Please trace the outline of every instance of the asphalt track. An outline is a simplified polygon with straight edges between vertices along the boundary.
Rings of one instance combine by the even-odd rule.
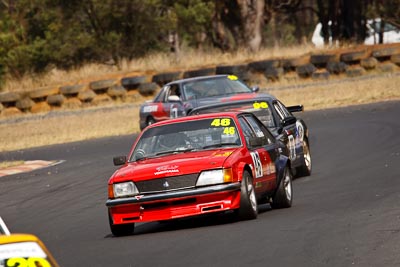
[[[400,101],[396,101],[345,108],[301,113],[310,129],[313,172],[310,177],[300,178],[294,181],[294,202],[292,208],[272,211],[268,206],[260,207],[261,211],[256,220],[236,222],[230,220],[229,216],[204,217],[167,223],[145,223],[137,226],[135,235],[117,238],[112,237],[109,231],[105,203],[107,195],[106,181],[116,168],[112,163],[112,156],[127,154],[134,136],[115,137],[5,153],[0,153],[0,160],[66,160],[61,164],[23,174],[0,177],[0,213],[12,232],[26,232],[38,235],[50,249],[61,266],[287,266],[400,266]]]

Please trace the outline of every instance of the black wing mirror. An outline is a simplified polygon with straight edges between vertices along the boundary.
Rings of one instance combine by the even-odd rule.
[[[257,86],[255,86],[251,88],[253,92],[257,92],[261,89]]]
[[[114,157],[113,160],[114,165],[116,166],[123,165],[125,164],[127,159],[126,156],[117,156],[119,157]]]

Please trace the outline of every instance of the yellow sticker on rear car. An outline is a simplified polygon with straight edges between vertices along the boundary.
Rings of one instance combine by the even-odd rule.
[[[228,75],[228,77],[227,75],[228,79],[233,80],[233,81],[238,80],[238,77],[235,75]]]
[[[253,108],[256,109],[267,109],[268,107],[268,103],[266,102],[254,102],[253,104]]]

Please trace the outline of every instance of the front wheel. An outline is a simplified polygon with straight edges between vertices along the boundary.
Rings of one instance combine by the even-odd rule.
[[[125,224],[117,225],[113,224],[113,222],[110,213],[109,215],[109,223],[110,229],[113,235],[117,237],[122,236],[130,235],[134,233],[134,223]]]
[[[291,207],[292,203],[293,196],[292,187],[292,175],[288,167],[285,167],[284,172],[283,178],[281,180],[273,198],[271,205],[272,208],[287,208]]]
[[[240,207],[238,211],[237,210],[238,219],[243,220],[257,219],[258,211],[256,196],[254,188],[252,181],[252,177],[248,171],[244,171],[241,185],[240,200]]]

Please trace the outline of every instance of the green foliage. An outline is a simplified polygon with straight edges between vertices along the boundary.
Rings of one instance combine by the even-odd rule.
[[[182,0],[180,1],[175,1],[173,8],[176,15],[177,30],[184,40],[191,45],[197,46],[202,41],[200,35],[206,33],[211,27],[211,25],[214,7],[214,2],[210,1],[210,2],[198,0],[194,0],[190,1],[186,0]]]
[[[0,1],[0,82],[8,74],[21,78],[25,73],[46,71],[51,66],[66,69],[78,67],[88,62],[113,62],[118,63],[122,59],[131,59],[145,56],[150,53],[160,51],[169,51],[171,44],[170,36],[179,35],[180,42],[176,45],[184,45],[190,48],[197,48],[205,45],[219,47],[224,47],[224,42],[235,44],[246,43],[243,39],[243,19],[237,1],[224,0],[86,0],[11,0],[9,1]],[[299,25],[291,18],[300,10],[310,9],[315,11],[319,19],[328,16],[327,8],[318,8],[335,4],[334,0],[326,1],[297,0],[282,5],[282,1],[266,1],[263,30],[264,45],[278,44],[283,45],[291,45],[299,42],[299,34],[295,35]],[[383,17],[395,25],[400,24],[400,6],[397,0],[380,1],[376,0],[356,1],[358,7],[362,7],[367,16]],[[271,14],[275,14],[277,23],[272,27],[268,22]],[[215,26],[216,18],[220,19],[219,30]],[[315,18],[306,18],[309,26]],[[217,39],[222,30],[225,38]],[[301,33],[307,36],[309,29]],[[12,2],[12,9],[7,5]],[[299,3],[303,4],[299,9]]]

